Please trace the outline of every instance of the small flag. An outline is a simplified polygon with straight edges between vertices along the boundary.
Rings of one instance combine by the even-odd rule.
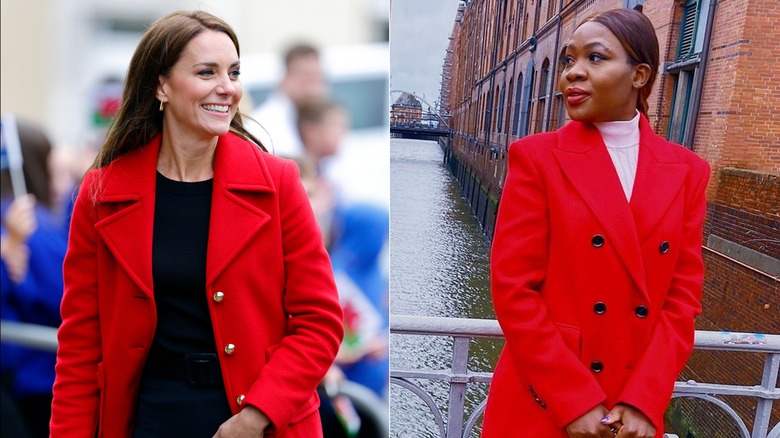
[[[8,169],[10,172],[14,195],[16,197],[20,197],[27,193],[23,170],[23,159],[21,151],[20,141],[14,116],[9,113],[0,120],[0,139],[1,159],[2,169]]]

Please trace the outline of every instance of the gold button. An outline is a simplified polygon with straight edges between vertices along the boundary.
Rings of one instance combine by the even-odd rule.
[[[245,397],[244,395],[239,395],[236,400],[236,401],[238,405],[241,405]]]
[[[219,302],[223,301],[224,297],[224,293],[220,291],[219,291],[215,293],[214,292],[213,299],[215,302]]]
[[[225,353],[229,355],[233,353],[235,349],[235,345],[233,344],[227,344],[224,349]]]

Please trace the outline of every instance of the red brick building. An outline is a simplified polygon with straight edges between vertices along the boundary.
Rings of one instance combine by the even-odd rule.
[[[403,92],[391,106],[391,114],[390,112],[391,123],[398,123],[408,125],[419,125],[422,121],[422,104],[418,98],[411,94]]]
[[[450,146],[455,171],[487,234],[491,236],[497,205],[506,170],[506,149],[513,140],[533,133],[556,129],[567,121],[561,95],[556,89],[562,47],[584,17],[608,8],[640,6],[654,24],[661,48],[661,67],[650,101],[649,119],[656,132],[695,151],[712,165],[711,181],[707,191],[708,212],[703,239],[706,268],[704,313],[697,323],[699,329],[780,334],[780,106],[780,81],[774,76],[780,45],[780,3],[768,0],[475,0],[460,4],[444,63],[443,101],[448,101],[454,133]],[[750,385],[760,384],[764,357],[696,351],[684,373],[682,379]],[[703,437],[737,436],[728,420],[705,404],[675,402],[671,410],[680,436]],[[750,429],[756,401],[731,398],[728,402],[738,410]],[[780,403],[775,403],[771,425],[780,421]]]

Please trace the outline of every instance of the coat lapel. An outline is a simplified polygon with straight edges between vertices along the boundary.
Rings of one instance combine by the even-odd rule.
[[[635,222],[614,166],[598,131],[593,125],[576,122],[571,122],[558,131],[558,147],[554,153],[564,173],[589,207],[603,228],[607,243],[615,248],[627,270],[640,290],[646,294],[643,265]]]
[[[261,155],[251,149],[255,147],[232,133],[220,137],[216,152],[214,166],[214,185],[209,231],[206,280],[209,287],[270,219],[270,214],[261,208],[263,196],[275,192],[271,177]]]
[[[653,133],[646,119],[642,116],[640,124],[640,146],[636,177],[630,205],[636,223],[639,240],[643,242],[652,232],[664,217],[684,186],[684,182],[688,169],[687,165],[681,162],[675,153],[674,149],[680,146],[670,144],[661,139]]]
[[[156,163],[161,139],[157,136],[148,144],[115,160],[109,167],[105,168],[101,180],[103,184],[98,200],[98,208],[103,211],[95,227],[98,234],[119,264],[142,291],[151,298],[153,294],[152,261],[152,248],[155,196]]]

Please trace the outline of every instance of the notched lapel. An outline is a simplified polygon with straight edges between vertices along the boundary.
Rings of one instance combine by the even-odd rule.
[[[142,291],[151,298],[153,294],[152,255],[155,198],[154,194],[155,188],[156,162],[160,144],[160,137],[156,136],[149,144],[114,161],[104,176],[105,185],[100,195],[98,208],[106,214],[96,225],[96,231],[119,264]]]
[[[262,206],[268,204],[263,198],[274,195],[275,188],[267,168],[259,153],[251,149],[253,145],[231,133],[220,137],[214,160],[214,188],[211,211],[207,261],[207,285],[211,285],[225,269],[255,237],[262,228],[271,218],[271,212],[265,211]]]
[[[141,290],[151,298],[153,294],[152,255],[153,222],[154,208],[154,196],[148,196],[140,200],[128,198],[123,203],[119,197],[114,197],[110,202],[106,202],[101,208],[116,210],[96,224],[96,231],[120,265]]]
[[[688,170],[688,166],[678,160],[669,148],[681,147],[665,143],[659,143],[663,141],[643,134],[641,138],[636,177],[630,205],[635,219],[640,242],[645,240],[655,229],[665,216],[681,192]]]
[[[238,191],[232,191],[228,189],[217,192],[213,194],[207,261],[207,285],[212,284],[215,280],[249,243],[266,223],[270,220],[270,215],[251,202],[252,195]]]
[[[553,151],[558,162],[566,176],[591,210],[603,228],[609,245],[614,246],[626,268],[641,291],[646,294],[643,266],[635,222],[617,174],[601,137],[596,128],[571,121],[564,129],[559,130],[558,148]]]

